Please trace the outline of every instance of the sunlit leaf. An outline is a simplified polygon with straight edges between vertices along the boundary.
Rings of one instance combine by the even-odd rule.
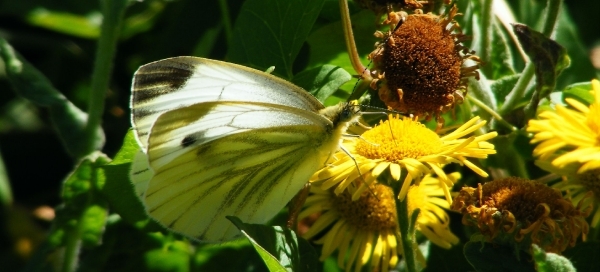
[[[577,271],[569,259],[568,259],[563,256],[553,253],[546,253],[535,244],[532,246],[533,258],[535,261],[536,267],[536,271],[541,272],[573,272]]]
[[[111,163],[103,167],[106,177],[106,183],[102,190],[102,192],[111,206],[111,210],[119,214],[128,222],[134,224],[143,224],[150,221],[141,202],[135,194],[134,188],[129,178],[129,173],[134,154],[140,149],[134,137],[132,129],[125,136],[123,145]]]
[[[293,231],[277,226],[273,227],[255,224],[246,224],[237,218],[229,216],[227,218],[235,224],[250,241],[266,264],[270,271],[314,271],[322,266],[318,262],[317,254],[308,242],[296,236]]]
[[[322,102],[327,98],[337,91],[339,87],[351,79],[350,74],[343,69],[339,67],[331,65],[325,65],[306,70],[296,75],[292,80],[292,82],[299,86],[304,88]]]
[[[312,32],[307,41],[311,49],[308,62],[308,67],[318,67],[327,64],[334,65],[342,68],[352,75],[358,75],[352,66],[346,48],[341,22],[338,21],[324,26]],[[366,10],[351,16],[356,45],[358,49],[359,55],[364,66],[368,66],[370,62],[367,58],[368,53],[374,50],[374,46],[376,39],[373,35],[375,31],[375,17],[372,12]],[[353,79],[340,87],[345,91],[345,96],[352,92],[356,83]]]
[[[28,15],[27,19],[31,24],[49,29],[54,31],[83,38],[98,38],[100,34],[100,26],[102,22],[102,16],[100,12],[95,12],[85,16],[64,12],[48,10],[44,8],[37,8]]]
[[[563,92],[563,98],[572,98],[577,100],[588,105],[594,102],[594,97],[589,91],[593,89],[590,81],[586,82],[575,83],[567,86]]]

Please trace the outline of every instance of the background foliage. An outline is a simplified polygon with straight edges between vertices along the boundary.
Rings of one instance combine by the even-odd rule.
[[[242,241],[220,245],[197,245],[161,229],[146,218],[139,202],[126,197],[132,193],[126,182],[110,182],[126,178],[130,156],[134,149],[131,137],[124,137],[130,127],[128,106],[130,82],[133,72],[142,64],[171,56],[190,55],[231,61],[263,70],[275,65],[274,73],[311,91],[328,105],[346,99],[357,81],[349,78],[353,72],[345,50],[337,0],[283,1],[240,1],[150,0],[141,2],[125,1],[32,0],[0,2],[0,108],[0,192],[2,208],[0,212],[0,266],[8,271],[21,269],[49,271],[76,267],[83,271],[209,271],[217,268],[234,271],[261,271],[267,268],[249,242]],[[587,82],[600,74],[590,61],[590,49],[599,44],[600,2],[594,0],[576,1],[564,2],[554,38],[567,49],[572,64],[558,77],[555,90],[574,90],[566,93],[578,96],[575,88],[566,88],[574,83]],[[511,89],[524,65],[513,44],[502,31],[493,31],[494,47],[482,70],[496,101],[500,104]],[[540,175],[529,155],[531,148],[525,135],[500,131],[508,149],[498,148],[499,154],[489,162],[497,168],[534,178]],[[464,258],[462,243],[449,251],[425,244],[430,271],[461,271],[472,269]],[[374,44],[375,18],[371,12],[361,10],[350,2],[357,45],[364,64]],[[541,16],[546,1],[528,1],[506,0],[519,22],[539,30],[543,22]],[[475,37],[470,43],[472,49],[482,48],[479,36],[480,1],[461,0],[458,4],[465,15],[457,18],[466,33]],[[564,253],[582,271],[592,271],[594,267],[591,257],[599,254],[598,242],[590,240]],[[100,99],[91,99],[103,81],[107,88],[101,88],[102,131],[86,127],[87,114]],[[466,243],[468,235],[461,226],[459,215],[453,214],[453,230]],[[336,271],[335,261],[327,260],[323,265],[324,271]],[[509,113],[504,116],[518,128],[518,117]],[[101,31],[102,20],[119,32]],[[333,88],[322,87],[332,79],[337,80]],[[97,52],[98,45],[103,43],[109,52]],[[16,67],[24,67],[24,74],[16,74]],[[89,152],[100,145],[103,153]],[[477,181],[467,176],[464,182],[472,184]],[[337,92],[337,85],[349,79]],[[73,260],[71,265],[60,260]],[[110,50],[116,50],[113,60]],[[517,158],[507,162],[506,157]]]

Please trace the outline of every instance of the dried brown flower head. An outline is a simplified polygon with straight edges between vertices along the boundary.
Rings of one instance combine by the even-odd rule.
[[[452,109],[456,104],[462,102],[467,91],[467,83],[468,77],[473,76],[478,79],[479,75],[477,71],[479,59],[467,48],[460,43],[468,38],[462,34],[460,28],[453,18],[457,15],[458,9],[454,5],[447,15],[442,16],[416,13],[409,15],[402,12],[389,14],[387,22],[395,28],[388,33],[376,32],[376,36],[381,37],[382,41],[368,57],[374,62],[372,89],[378,89],[379,96],[389,108],[421,117],[427,117],[436,116],[441,124],[440,114]],[[462,64],[468,59],[474,60],[477,64],[467,67]]]
[[[535,244],[548,252],[559,253],[563,251],[569,246],[574,246],[580,234],[584,241],[590,228],[584,218],[589,215],[589,209],[581,210],[581,202],[575,207],[567,200],[563,198],[560,192],[541,183],[521,178],[512,177],[489,182],[476,188],[464,187],[455,198],[451,208],[463,214],[463,224],[477,226],[482,234],[491,242],[504,243],[508,242],[517,246],[522,249],[529,249],[531,244]]]

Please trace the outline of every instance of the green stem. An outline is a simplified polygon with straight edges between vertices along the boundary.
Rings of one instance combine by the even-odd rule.
[[[482,7],[482,12],[481,14],[482,18],[481,25],[482,23],[481,32],[481,41],[479,51],[479,55],[481,59],[485,62],[491,62],[491,57],[492,45],[491,45],[493,37],[493,14],[492,9],[494,0],[483,0]],[[492,65],[486,65],[482,67],[484,71],[487,76],[491,76],[492,69]]]
[[[77,257],[81,247],[81,237],[79,227],[80,222],[78,221],[74,228],[67,231],[66,236],[67,234],[66,241],[64,250],[64,259],[62,268],[61,272],[71,272],[76,270],[78,258]]]
[[[534,66],[532,62],[529,62],[524,69],[521,76],[513,89],[507,97],[506,101],[500,109],[499,112],[501,115],[505,115],[514,109],[517,105],[522,97],[534,74]],[[548,0],[548,4],[546,10],[544,24],[542,28],[542,33],[547,37],[551,36],[556,24],[561,6],[563,0]]]
[[[13,199],[12,192],[9,180],[4,163],[1,153],[0,154],[0,213],[2,212],[2,208],[11,206],[13,202]]]
[[[400,238],[403,250],[403,257],[405,261],[406,265],[406,271],[411,272],[417,271],[416,268],[416,253],[413,246],[415,244],[414,239],[414,226],[419,210],[413,212],[413,216],[409,216],[408,205],[408,197],[405,197],[403,201],[396,200],[396,204],[398,216],[398,220],[400,232],[401,237]],[[395,192],[397,196],[399,191]]]
[[[232,30],[232,26],[231,19],[227,3],[227,0],[219,0],[219,2],[221,13],[222,20],[224,27],[225,34],[228,47],[230,45],[233,33]]]
[[[91,89],[88,106],[88,121],[85,130],[85,154],[90,153],[102,145],[103,139],[99,139],[99,134],[104,107],[104,103],[105,95],[109,85],[110,76],[113,66],[113,60],[121,26],[128,0],[100,0],[103,16],[103,20],[101,28],[101,34],[98,41],[98,45],[95,57],[94,69],[92,74]]]
[[[472,102],[483,110],[488,113],[493,117],[495,118],[498,123],[503,125],[508,128],[512,131],[516,131],[518,129],[517,128],[513,126],[505,120],[495,111],[484,103],[478,99],[470,95],[467,95],[467,98]]]
[[[370,72],[362,63],[359,57],[353,34],[350,15],[348,4],[348,0],[339,0],[342,26],[344,33],[345,41],[350,60],[353,67],[356,72],[363,80],[368,81],[372,79]]]

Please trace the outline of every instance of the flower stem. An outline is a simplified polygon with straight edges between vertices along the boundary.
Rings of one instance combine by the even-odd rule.
[[[408,196],[403,201],[397,200],[396,204],[398,215],[398,221],[400,232],[400,240],[402,245],[403,251],[403,257],[405,261],[406,265],[406,271],[412,272],[416,271],[416,253],[414,249],[414,232],[415,228],[414,227],[419,210],[415,210],[411,217],[408,210]],[[396,194],[400,192],[396,192]]]
[[[350,60],[353,67],[356,72],[362,80],[370,81],[372,78],[368,69],[361,63],[356,46],[353,33],[352,28],[349,10],[348,4],[348,0],[339,0],[342,26],[344,33],[345,41]]]
[[[521,76],[513,89],[506,98],[506,102],[502,106],[499,111],[500,115],[505,115],[514,109],[517,105],[522,97],[534,74],[534,64],[531,62],[529,62],[524,69]],[[542,33],[547,37],[551,36],[556,24],[561,6],[562,0],[548,0],[548,3],[545,15],[544,25],[542,28]]]
[[[492,47],[491,45],[493,37],[493,14],[492,9],[494,0],[483,0],[482,6],[481,35],[481,39],[479,51],[479,55],[484,62],[491,62],[491,55]],[[492,69],[492,65],[486,65],[482,67],[484,71],[487,76],[491,76]]]
[[[106,92],[108,88],[111,73],[113,66],[113,60],[121,26],[128,0],[100,0],[103,14],[103,21],[101,27],[101,34],[98,40],[98,45],[95,57],[94,69],[92,75],[91,92],[89,96],[88,111],[88,121],[85,130],[85,154],[91,153],[94,150],[101,147],[104,139],[99,139],[101,133],[99,133],[104,109],[104,101]]]

